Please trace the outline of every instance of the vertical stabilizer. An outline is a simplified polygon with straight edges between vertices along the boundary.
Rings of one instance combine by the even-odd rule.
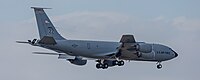
[[[35,14],[38,28],[39,32],[40,39],[41,39],[45,36],[53,37],[55,40],[63,40],[64,38],[59,34],[50,20],[46,14],[44,10],[45,9],[51,9],[49,8],[44,8],[32,7],[30,7],[34,9]]]

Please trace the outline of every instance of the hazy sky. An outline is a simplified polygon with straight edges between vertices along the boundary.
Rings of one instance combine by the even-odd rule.
[[[0,19],[1,26],[0,33],[1,38],[0,45],[1,43],[0,64],[0,80],[81,80],[79,79],[88,80],[129,80],[188,80],[192,79],[199,80],[200,66],[199,62],[200,50],[199,52],[200,38],[200,1],[198,0],[0,0],[0,8],[1,12]],[[70,39],[98,40],[119,41],[122,34],[133,34],[137,41],[141,41],[164,44],[173,48],[179,55],[177,58],[163,63],[163,67],[161,70],[157,70],[156,63],[146,62],[140,62],[134,61],[130,62],[126,62],[125,66],[121,67],[113,67],[106,70],[97,70],[95,67],[95,61],[89,61],[87,65],[82,67],[70,64],[64,60],[58,60],[56,56],[35,55],[31,54],[38,51],[43,52],[51,52],[50,50],[29,46],[31,45],[16,44],[15,40],[26,40],[36,38],[38,38],[38,33],[35,20],[35,17],[32,9],[29,8],[32,6],[49,7],[54,9],[46,10],[49,17],[50,17],[57,29],[65,38]]]

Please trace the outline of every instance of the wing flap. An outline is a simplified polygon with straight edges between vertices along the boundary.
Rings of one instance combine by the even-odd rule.
[[[110,57],[115,55],[118,51],[116,49],[116,51],[105,53],[94,55],[99,57],[102,56],[106,56]]]

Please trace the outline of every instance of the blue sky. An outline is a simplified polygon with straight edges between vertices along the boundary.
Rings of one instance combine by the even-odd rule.
[[[9,80],[13,79],[18,80],[64,80],[68,79],[77,80],[83,79],[92,80],[113,79],[118,80],[126,79],[128,80],[132,79],[143,80],[149,79],[156,80],[178,80],[199,79],[200,69],[199,59],[200,53],[199,49],[200,33],[200,9],[199,0],[58,0],[0,0],[0,8],[1,12],[0,19],[1,26],[0,33],[1,38],[0,47],[1,48],[0,61],[1,65],[0,70],[0,79],[5,80]],[[114,67],[107,70],[99,70],[95,69],[95,62],[91,61],[85,66],[81,67],[73,65],[63,60],[57,60],[57,56],[45,56],[33,55],[32,52],[42,51],[51,52],[51,51],[44,49],[27,45],[17,44],[14,42],[17,40],[24,40],[38,38],[38,33],[35,20],[35,17],[32,9],[29,8],[33,6],[49,7],[54,9],[46,10],[46,11],[49,16],[58,30],[65,38],[70,39],[98,40],[119,41],[122,34],[133,34],[137,41],[141,41],[164,44],[169,46],[179,53],[179,56],[171,61],[163,62],[163,69],[159,70],[156,69],[156,63],[142,62],[132,61],[134,62],[126,62],[125,66],[121,67]]]
[[[155,17],[159,15],[166,16],[170,18],[178,16],[185,16],[193,18],[199,18],[200,11],[198,10],[200,1],[198,0],[191,0],[193,1],[187,0],[167,0],[163,1],[159,0],[149,0],[151,1],[145,0],[109,0],[105,1],[103,0],[99,1],[95,0],[72,0],[58,0],[60,1],[52,0],[2,0],[1,3],[1,10],[4,11],[1,15],[1,17],[2,17],[8,21],[23,20],[32,17],[29,7],[32,6],[38,6],[51,7],[55,9],[53,10],[57,9],[52,14],[56,15],[61,14],[65,14],[70,12],[79,11],[111,11],[125,13],[130,14],[144,18],[150,18]],[[16,15],[22,15],[22,17],[14,16]],[[10,15],[8,16],[3,16],[5,15]],[[12,14],[15,13],[15,15]]]

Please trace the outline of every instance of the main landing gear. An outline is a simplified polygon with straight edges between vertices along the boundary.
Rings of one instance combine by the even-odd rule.
[[[118,65],[119,66],[123,66],[125,62],[123,60],[119,61],[115,60],[117,61],[113,61],[113,65],[112,66]]]
[[[107,63],[101,64],[102,63],[97,63],[96,66],[97,69],[103,68],[101,69],[107,69],[108,68],[108,64]]]
[[[158,62],[157,63],[157,68],[160,69],[162,68],[162,65],[160,61]]]
[[[101,69],[106,69],[111,66],[117,66],[115,65],[122,66],[124,65],[124,61],[122,60],[118,61],[116,60],[112,61],[106,60],[99,60],[95,61],[99,63],[96,64],[96,68],[98,69],[103,68]]]

